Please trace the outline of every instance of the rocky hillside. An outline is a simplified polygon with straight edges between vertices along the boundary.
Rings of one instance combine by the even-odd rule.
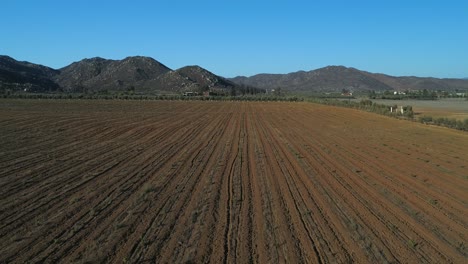
[[[332,91],[339,92],[343,89],[347,89],[353,91],[359,91],[374,90],[378,91],[393,90],[420,90],[424,89],[433,90],[453,90],[460,89],[464,90],[468,89],[468,81],[460,79],[443,79],[431,78],[409,77],[397,77],[381,74],[371,73],[341,66],[330,66],[310,71],[300,71],[287,74],[260,74],[249,77],[241,76],[229,79],[238,84],[242,84],[254,86],[265,89],[274,89],[279,87],[282,89],[290,91]]]
[[[98,76],[112,61],[97,57],[96,58],[86,59],[71,64],[59,70],[59,74],[53,77],[54,81],[58,83],[64,90],[69,91],[79,91],[83,89],[90,86],[89,82],[94,78]]]
[[[145,91],[151,91],[153,87],[158,87],[162,91],[174,92],[197,91],[199,90],[199,85],[195,82],[187,77],[183,76],[176,71],[172,70],[168,72],[160,75],[154,79],[148,80],[145,84]]]
[[[395,90],[403,91],[406,90],[421,90],[425,89],[430,90],[440,90],[449,91],[460,90],[464,90],[468,89],[468,81],[461,79],[442,79],[426,77],[424,78],[411,76],[405,77],[396,77],[383,74],[375,74],[364,72],[371,77],[376,79],[391,86]]]
[[[198,66],[187,66],[177,70],[176,72],[181,75],[198,84],[200,88],[206,90],[210,88],[230,88],[236,86],[236,84],[226,79],[216,75],[209,71]]]
[[[171,92],[178,93],[188,91],[200,91],[212,88],[223,89],[231,89],[235,84],[198,66],[189,66],[174,70],[149,57],[136,56],[126,58],[122,60],[112,60],[96,57],[79,61],[57,70],[27,62],[19,62],[7,56],[0,56],[0,91],[9,90],[17,91],[42,92],[52,91],[81,92],[124,91],[133,91],[138,93]]]
[[[171,71],[168,67],[151,58],[137,56],[139,57],[128,57],[122,60],[107,60],[102,58],[98,58],[85,59],[74,63],[59,70],[60,74],[56,76],[54,80],[66,91],[72,91],[76,92],[87,91],[112,90],[126,90],[130,89],[145,90],[147,81],[152,80],[165,73]]]
[[[226,79],[198,66],[188,66],[173,70],[150,57],[135,56],[119,60],[112,60],[96,57],[79,61],[57,70],[33,63],[17,61],[9,56],[0,56],[0,92],[8,90],[34,92],[48,92],[53,91],[76,92],[131,91],[138,93],[156,93],[162,91],[176,93],[192,91],[222,90],[222,93],[233,94],[255,93],[267,89],[275,89],[279,87],[286,91],[331,91],[340,92],[344,89],[356,91],[374,90],[378,91],[391,90],[443,90],[447,91],[460,90],[468,90],[468,80],[460,79],[447,79],[408,77],[396,77],[383,74],[371,73],[341,66],[330,66],[306,72],[302,71],[286,74],[260,74],[249,77],[238,77],[230,79]]]
[[[60,86],[52,80],[56,76],[60,73],[59,71],[40,65],[22,61],[17,61],[9,56],[0,56],[0,91],[3,91],[7,89],[13,90],[30,91],[37,92],[58,91],[60,90]]]
[[[218,76],[207,70],[198,66],[187,66],[176,70],[167,72],[148,82],[146,86],[153,87],[164,87],[165,91],[181,92],[190,91],[202,92],[211,89],[221,89],[230,90],[238,85],[230,81],[229,81],[222,77]]]

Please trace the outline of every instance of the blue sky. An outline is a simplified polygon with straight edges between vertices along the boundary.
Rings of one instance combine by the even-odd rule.
[[[407,75],[457,78],[468,77],[468,1],[416,1],[383,0],[367,1],[274,1],[212,0],[184,1],[170,0],[148,1],[97,1],[1,0],[0,5],[0,54],[57,68],[63,67],[75,61],[96,56],[112,59],[119,59],[136,55],[149,56],[174,69],[187,65],[199,65],[217,74],[228,77],[261,73],[286,73],[301,70],[310,70],[330,65],[342,65],[368,71],[400,76]]]

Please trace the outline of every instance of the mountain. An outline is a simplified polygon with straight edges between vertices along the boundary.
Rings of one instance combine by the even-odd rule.
[[[145,87],[151,90],[150,88],[155,88],[162,91],[177,92],[194,91],[198,91],[199,86],[196,82],[192,80],[187,77],[183,76],[176,71],[171,70],[171,71],[165,73],[160,75],[154,79],[149,80],[145,83]]]
[[[199,91],[200,89],[213,88],[229,89],[237,85],[198,66],[187,66],[174,71],[157,61],[149,57],[135,56],[137,57],[128,57],[122,60],[108,60],[100,58],[85,59],[74,63],[59,70],[60,74],[55,76],[54,80],[66,91],[82,92],[83,91],[119,91],[134,90],[135,92],[148,93],[159,91],[181,92],[188,91]]]
[[[44,66],[24,61],[19,61],[7,56],[0,56],[0,92],[8,90],[17,91],[40,92],[55,92],[59,91],[72,92],[132,91],[139,93],[156,93],[162,91],[177,93],[188,91],[203,91],[212,90],[224,93],[246,94],[259,92],[265,89],[275,89],[279,87],[286,91],[331,91],[340,92],[344,89],[356,91],[374,90],[378,91],[391,90],[444,90],[448,91],[461,90],[468,90],[468,80],[460,79],[449,79],[425,78],[409,76],[405,77],[398,77],[377,73],[372,73],[342,66],[330,66],[310,71],[301,71],[285,74],[260,74],[249,77],[241,76],[229,79],[224,78],[198,66],[188,66],[173,70],[152,58],[140,56],[127,57],[121,60],[111,60],[98,57],[86,59],[76,62],[57,70]]]
[[[176,70],[172,70],[166,66],[152,58],[140,56],[128,57],[122,60],[111,60],[98,57],[86,59],[76,62],[57,70],[27,62],[19,62],[7,56],[0,56],[0,92],[7,89],[16,91],[43,92],[55,91],[74,92],[130,91],[141,93],[152,93],[162,91],[178,93],[188,91],[198,91],[212,89],[220,89],[229,90],[238,85],[198,66],[187,66]]]
[[[274,89],[280,87],[285,90],[292,91],[340,91],[344,88],[354,90],[391,90],[392,87],[374,78],[370,77],[357,69],[340,66],[330,66],[308,72],[300,71],[287,74],[261,74],[250,77],[237,77],[230,80],[236,83],[254,86],[265,89]]]
[[[60,86],[51,79],[59,74],[59,71],[40,65],[22,61],[18,61],[8,56],[0,56],[0,91],[7,89],[33,92],[60,91]]]
[[[59,70],[59,75],[54,76],[53,80],[59,84],[66,91],[80,91],[86,87],[90,87],[89,81],[98,76],[113,60],[108,60],[98,57],[94,57],[96,58],[84,59],[78,62],[75,62]]]
[[[468,81],[459,79],[445,79],[412,77],[396,77],[383,74],[372,73],[342,66],[329,66],[320,69],[309,71],[301,71],[285,74],[260,74],[249,77],[241,76],[229,79],[235,83],[254,86],[264,89],[274,89],[280,87],[285,90],[302,92],[307,91],[329,91],[340,92],[344,89],[355,91],[359,91],[374,90],[378,91],[393,90],[421,90],[425,89],[432,90],[445,90],[468,89]]]
[[[448,79],[450,78],[441,79],[429,77],[418,77],[410,76],[396,77],[383,74],[376,73],[372,73],[364,72],[369,76],[389,85],[395,90],[401,91],[408,90],[421,90],[425,89],[430,90],[436,90],[453,91],[459,89],[464,90],[468,89],[468,81],[460,79]]]
[[[197,83],[200,87],[205,88],[230,88],[236,86],[236,84],[222,77],[216,75],[209,71],[198,66],[187,66],[177,70],[177,73]]]
[[[66,91],[78,91],[119,90],[126,90],[130,89],[147,90],[145,85],[147,81],[157,78],[158,76],[171,71],[168,67],[149,57],[135,56],[137,57],[128,57],[122,60],[107,60],[99,57],[81,60],[63,68],[59,69],[60,74],[56,76],[54,80]]]
[[[196,91],[200,92],[212,89],[220,89],[229,90],[237,86],[236,84],[207,70],[198,66],[186,66],[174,71],[170,71],[159,76],[155,79],[149,81],[146,85],[153,87],[159,87],[166,91],[178,92],[185,91]]]

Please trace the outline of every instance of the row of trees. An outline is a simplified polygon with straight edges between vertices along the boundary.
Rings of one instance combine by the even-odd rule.
[[[235,96],[240,95],[244,96],[245,95],[251,95],[264,94],[265,92],[265,90],[243,84],[236,87],[232,87],[231,90],[231,96]]]
[[[237,96],[252,95],[263,94],[266,92],[264,89],[260,89],[255,87],[242,84],[242,85],[231,86],[230,88],[215,87],[211,87],[211,89],[208,85],[201,86],[195,91],[194,92],[201,94],[208,92],[219,95],[220,96]]]
[[[421,90],[411,91],[406,90],[403,92],[397,92],[396,94],[392,91],[385,91],[382,93],[377,93],[373,90],[368,92],[368,97],[371,99],[379,99],[400,100],[406,99],[427,100],[436,100],[440,98],[448,98],[465,97],[465,91],[458,92],[458,91],[454,92],[442,91],[443,90],[432,91],[425,89]]]
[[[468,119],[463,120],[457,120],[453,118],[447,118],[443,117],[439,118],[434,118],[431,116],[424,116],[419,118],[419,122],[426,124],[431,124],[460,130],[464,131],[468,131]]]
[[[283,96],[267,95],[263,94],[257,95],[231,96],[185,96],[177,94],[157,95],[138,95],[125,93],[113,94],[102,94],[98,93],[94,94],[79,94],[75,93],[63,94],[50,94],[28,93],[19,93],[17,94],[4,94],[0,97],[7,98],[30,99],[77,99],[100,100],[170,100],[193,101],[283,101],[292,102],[303,101],[303,98],[295,96]]]

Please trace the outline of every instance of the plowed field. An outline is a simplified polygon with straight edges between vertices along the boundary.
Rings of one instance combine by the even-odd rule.
[[[53,101],[1,100],[0,108],[0,262],[84,262],[181,263],[285,263],[384,263],[389,262],[462,263],[468,260],[468,133],[399,120],[355,110],[304,103],[113,101]]]

